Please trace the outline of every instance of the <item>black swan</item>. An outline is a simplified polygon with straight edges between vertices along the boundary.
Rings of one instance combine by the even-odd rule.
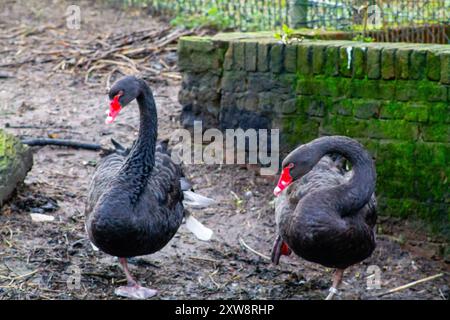
[[[120,110],[136,98],[140,112],[140,125],[138,137],[130,150],[126,149],[115,143],[117,152],[110,154],[99,162],[90,184],[85,214],[87,233],[93,244],[106,253],[118,257],[126,276],[129,285],[115,289],[117,295],[133,298],[144,299],[157,294],[156,290],[141,287],[131,275],[127,265],[127,258],[154,253],[163,248],[174,236],[181,224],[184,217],[186,217],[186,227],[202,240],[209,240],[213,232],[202,225],[185,210],[182,200],[188,200],[188,204],[198,207],[211,205],[214,201],[190,191],[190,185],[184,178],[180,167],[173,162],[165,145],[157,142],[157,112],[152,92],[144,80],[128,75],[116,82],[109,91],[110,108],[106,122],[113,122]]]
[[[370,256],[375,248],[376,200],[374,193],[376,180],[376,173],[372,158],[359,142],[345,136],[328,136],[316,139],[295,149],[282,162],[282,173],[274,193],[277,197],[275,207],[275,213],[278,235],[272,251],[272,261],[277,265],[281,255],[289,255],[292,251],[306,260],[336,269],[327,299],[331,299],[336,293],[341,282],[344,270],[348,267],[362,261]],[[352,171],[344,171],[341,162],[346,159],[352,164]],[[331,155],[337,155],[337,159],[332,159]]]

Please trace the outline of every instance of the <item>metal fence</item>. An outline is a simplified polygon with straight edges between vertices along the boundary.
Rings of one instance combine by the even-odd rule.
[[[163,14],[176,16],[179,15],[185,15],[196,16],[200,18],[207,15],[216,15],[226,19],[225,27],[231,29],[238,29],[242,31],[252,31],[273,30],[285,24],[288,24],[289,7],[288,0],[162,0],[122,0],[122,2],[131,5],[147,5],[153,11]]]
[[[327,30],[348,31],[370,37],[377,41],[397,41],[420,42],[450,43],[450,0],[305,0],[115,0],[130,5],[144,5],[149,7],[152,11],[171,16],[208,17],[219,20],[222,25],[223,29],[236,29],[244,31],[267,30],[277,30],[284,24],[294,27],[302,27]]]

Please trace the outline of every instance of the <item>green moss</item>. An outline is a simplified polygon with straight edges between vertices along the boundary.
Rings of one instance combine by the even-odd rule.
[[[369,47],[367,53],[367,60],[368,78],[371,79],[379,79],[381,76],[381,51],[377,48],[373,48]]]
[[[413,51],[411,55],[410,76],[412,80],[413,79],[417,80],[422,79],[425,77],[426,62],[426,51],[422,50],[413,50]]]
[[[330,98],[326,97],[316,97],[316,98],[312,100],[311,104],[309,106],[308,111],[307,111],[309,115],[314,116],[320,117],[324,117],[330,104]]]
[[[420,96],[417,89],[417,81],[399,80],[397,81],[396,82],[396,87],[395,96],[396,100],[401,101],[413,101],[422,100],[419,98]]]
[[[377,189],[381,196],[400,199],[404,197],[409,197],[416,192],[414,184],[415,178],[415,170],[414,166],[415,156],[415,142],[386,141],[381,141],[378,147],[376,162],[377,174]]]
[[[308,45],[303,44],[298,46],[297,51],[297,64],[298,72],[304,75],[308,75],[311,74],[312,70],[312,48]]]
[[[297,96],[296,103],[297,109],[297,113],[301,116],[307,116],[307,113],[309,106],[311,103],[313,99],[313,97],[309,96]]]
[[[5,167],[11,160],[15,158],[18,152],[20,153],[24,151],[28,148],[20,143],[18,139],[0,129],[0,169]]]
[[[446,84],[450,84],[450,52],[446,52],[441,54],[441,83]]]
[[[316,76],[310,80],[312,82],[313,86],[313,94],[319,96],[330,96],[337,97],[341,95],[341,91],[340,90],[341,88],[339,83],[341,79],[342,78],[336,78],[319,75],[320,76]]]
[[[379,141],[379,140],[364,138],[357,138],[357,139],[369,152],[371,156],[375,159],[378,157]]]
[[[399,202],[399,199],[394,199],[383,197],[379,197],[379,210],[382,214],[395,217],[406,218],[410,216],[419,212],[420,204],[418,201],[411,199],[406,198]]]
[[[325,70],[325,74],[329,76],[337,76],[339,73],[338,65],[339,57],[339,52],[338,47],[334,46],[333,46],[326,48]]]
[[[450,104],[446,103],[433,103],[428,105],[429,113],[429,121],[432,123],[450,123]]]
[[[366,48],[358,47],[356,47],[352,50],[354,50],[353,55],[353,77],[360,79],[363,79],[366,75]]]
[[[353,114],[353,99],[338,99],[333,102],[330,108],[330,113],[334,115],[348,116],[352,116]]]
[[[285,53],[284,68],[287,72],[292,73],[296,73],[297,69],[297,46],[295,45],[288,45],[285,49]]]
[[[396,49],[390,48],[385,48],[382,50],[381,57],[381,70],[383,79],[387,80],[394,79],[395,77],[395,55]]]
[[[29,148],[21,143],[19,139],[14,136],[7,133],[0,129],[0,208],[3,201],[9,197],[14,189],[17,183],[23,181],[27,171],[31,168],[32,162],[32,156]]]
[[[299,116],[294,118],[291,118],[287,121],[291,122],[291,126],[292,130],[290,135],[287,136],[288,143],[292,146],[298,145],[300,143],[304,143],[308,142],[312,140],[318,136],[319,132],[320,121],[318,119],[310,118],[303,116]]]
[[[416,196],[420,201],[437,202],[445,200],[448,187],[448,179],[450,176],[449,158],[450,151],[450,147],[448,144],[440,143],[416,143],[415,160]]]
[[[443,101],[447,101],[447,87],[438,83],[431,82],[429,81],[423,80],[412,83],[415,87],[415,91],[417,96],[417,100],[422,101],[438,102]]]
[[[312,66],[313,74],[319,74],[323,73],[324,66],[325,62],[325,52],[326,46],[316,45],[314,46],[313,45],[312,58],[313,65]]]
[[[383,103],[382,104],[380,114],[380,119],[403,119],[406,111],[405,110],[404,103],[393,101],[387,101]]]
[[[361,79],[363,80],[357,79],[351,79],[350,86],[348,94],[349,97],[359,98],[374,99],[380,99],[380,85],[379,81],[373,80],[368,80],[368,78]]]
[[[409,79],[409,69],[411,50],[409,49],[398,49],[395,57],[396,61],[395,70],[397,79]]]
[[[354,102],[354,109],[353,114],[358,118],[363,119],[378,118],[380,111],[381,106],[381,102],[378,100],[359,99],[355,99]]]
[[[344,135],[352,137],[366,137],[367,135],[368,121],[364,120],[360,120],[350,117],[344,117],[337,115],[333,115],[329,114],[324,119],[321,129],[321,134],[334,135]]]
[[[427,56],[427,65],[426,72],[429,79],[435,81],[439,81],[441,76],[440,59],[440,57],[438,53],[432,51],[428,51]]]
[[[404,119],[408,121],[417,122],[427,122],[428,120],[428,109],[427,105],[423,104],[413,103],[409,103],[405,109]]]
[[[179,41],[178,48],[179,56],[178,65],[181,71],[204,72],[211,72],[217,74],[221,74],[226,51],[228,48],[228,44],[224,43],[216,43],[211,40],[211,38],[193,37],[184,37]]]
[[[417,139],[418,132],[418,128],[416,124],[411,123],[404,120],[373,120],[369,122],[368,137],[379,139],[392,139],[409,140],[413,140]]]
[[[424,141],[439,142],[450,142],[450,126],[446,124],[433,124],[431,125],[423,125],[421,128],[422,136]]]
[[[379,95],[380,99],[389,100],[394,100],[396,93],[396,81],[379,81]]]
[[[313,78],[302,76],[304,75],[299,74],[297,77],[296,89],[296,93],[302,95],[309,95],[313,94],[314,90],[314,85],[313,81],[310,80]]]

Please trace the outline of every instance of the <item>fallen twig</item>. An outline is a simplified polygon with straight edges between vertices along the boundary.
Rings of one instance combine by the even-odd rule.
[[[53,34],[51,41],[47,36],[46,31],[59,28],[52,25],[47,25],[43,27],[31,29],[23,26],[11,29],[5,34],[0,33],[0,38],[17,39],[20,46],[7,49],[16,53],[11,60],[3,62],[0,67],[18,68],[25,64],[42,63],[53,63],[52,71],[55,72],[59,70],[72,73],[77,72],[82,72],[87,85],[99,85],[103,84],[110,85],[116,72],[128,74],[139,74],[143,76],[150,71],[152,78],[163,78],[179,80],[179,76],[173,72],[175,67],[173,58],[167,61],[162,57],[161,53],[173,51],[173,44],[181,37],[195,33],[200,30],[189,30],[165,26],[157,30],[153,28],[148,28],[123,34],[108,34],[87,40],[59,38],[55,40]],[[36,38],[29,36],[44,33],[39,39],[40,46],[36,48],[35,44]],[[95,75],[95,80],[91,79]],[[29,50],[25,50],[29,46]]]
[[[50,145],[63,146],[82,149],[97,151],[102,150],[108,151],[99,144],[94,144],[88,143],[72,140],[57,139],[45,138],[39,138],[37,139],[25,139],[21,141],[24,144],[31,146],[41,146]]]
[[[14,76],[14,75],[10,73],[0,72],[0,79],[13,78]]]
[[[247,249],[253,253],[267,260],[271,260],[271,258],[257,251],[246,244],[244,240],[240,237],[239,239],[239,243]]]
[[[437,278],[441,277],[445,274],[441,273],[435,275],[418,280],[398,287],[376,295],[373,297],[379,297],[383,296],[403,290],[414,286],[418,284],[433,280]]]

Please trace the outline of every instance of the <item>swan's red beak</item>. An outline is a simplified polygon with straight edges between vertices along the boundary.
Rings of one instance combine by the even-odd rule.
[[[110,108],[107,114],[107,117],[105,121],[106,124],[109,124],[113,122],[119,113],[122,108],[122,107],[119,102],[120,94],[117,94],[110,103]]]
[[[293,180],[290,174],[290,166],[288,166],[283,169],[277,185],[275,189],[274,190],[274,195],[277,196],[290,184],[291,184]]]

